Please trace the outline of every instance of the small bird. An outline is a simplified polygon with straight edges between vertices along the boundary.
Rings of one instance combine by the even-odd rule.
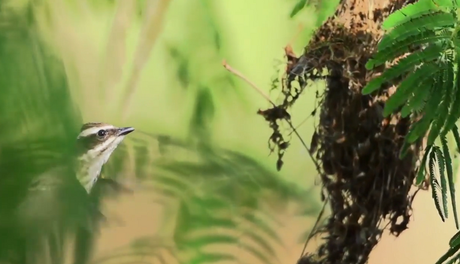
[[[76,174],[78,180],[90,196],[91,200],[90,202],[95,211],[92,215],[90,226],[93,228],[78,228],[76,235],[74,262],[76,264],[85,264],[89,262],[93,247],[95,229],[97,229],[100,218],[99,210],[98,195],[96,192],[93,196],[92,190],[99,178],[102,167],[107,161],[112,153],[127,134],[133,132],[135,128],[129,127],[118,128],[108,124],[100,123],[88,123],[83,125],[77,140],[78,153],[77,166],[78,170]],[[114,182],[105,181],[113,184]]]
[[[92,188],[98,179],[103,165],[107,162],[111,154],[122,141],[126,135],[134,131],[134,128],[128,127],[118,128],[108,124],[100,123],[87,123],[82,126],[81,131],[77,139],[77,154],[78,152],[77,165],[78,171],[76,172],[78,180],[88,193],[90,193]]]
[[[47,263],[62,264],[64,257],[64,242],[71,234],[76,234],[74,258],[74,263],[86,263],[89,259],[93,238],[93,234],[101,215],[98,208],[97,200],[93,193],[93,188],[98,181],[103,166],[108,160],[112,153],[128,134],[135,130],[131,127],[116,127],[112,125],[103,123],[87,123],[82,126],[71,153],[64,151],[53,160],[54,165],[40,166],[22,171],[18,170],[22,173],[2,182],[1,190],[10,203],[0,203],[0,245],[5,247],[0,249],[0,262],[6,259],[10,263],[30,264],[35,263]]]

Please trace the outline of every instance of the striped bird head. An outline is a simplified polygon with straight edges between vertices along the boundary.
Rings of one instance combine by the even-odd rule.
[[[88,192],[89,192],[98,178],[101,171],[102,167],[107,161],[113,152],[126,135],[134,131],[134,128],[130,127],[123,127],[119,128],[109,124],[101,123],[87,123],[82,126],[81,131],[77,138],[77,142],[79,166],[79,171],[77,174],[78,179]]]

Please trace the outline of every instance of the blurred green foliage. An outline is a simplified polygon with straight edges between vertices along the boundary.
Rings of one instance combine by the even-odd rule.
[[[277,218],[284,211],[275,205],[294,203],[302,207],[303,215],[309,216],[318,211],[317,199],[305,188],[313,182],[314,168],[297,140],[293,138],[282,175],[274,171],[275,157],[267,157],[267,142],[270,132],[262,118],[255,114],[257,108],[266,106],[267,102],[222,68],[223,58],[268,91],[271,77],[285,66],[282,62],[273,63],[275,59],[283,61],[283,48],[295,34],[300,21],[306,28],[292,45],[300,52],[311,34],[311,27],[322,18],[314,16],[311,9],[299,12],[294,20],[289,19],[291,3],[258,0],[217,2],[209,0],[175,1],[78,1],[66,0],[30,1],[1,1],[0,66],[0,123],[2,127],[0,142],[1,177],[5,178],[5,171],[14,170],[14,181],[19,181],[25,167],[17,164],[42,159],[50,166],[57,161],[44,154],[68,151],[62,146],[71,146],[81,122],[99,121],[136,127],[137,131],[116,151],[102,172],[108,178],[134,177],[159,197],[157,201],[170,212],[164,216],[162,233],[154,237],[139,238],[125,249],[117,250],[108,256],[96,256],[96,262],[125,263],[125,256],[131,260],[149,255],[161,263],[169,263],[165,255],[173,256],[179,263],[215,263],[221,260],[238,260],[236,249],[247,252],[261,263],[273,263],[277,261],[274,247],[280,243]],[[314,96],[306,96],[293,111],[294,120],[299,123],[312,111]],[[23,153],[3,155],[8,146],[28,145]],[[312,134],[312,121],[298,129],[308,139]],[[29,139],[40,141],[36,151],[27,144]],[[216,244],[229,245],[227,250],[208,249]],[[3,236],[3,243],[8,244],[8,236]],[[313,95],[317,87],[306,92]],[[325,14],[334,10],[330,7]]]

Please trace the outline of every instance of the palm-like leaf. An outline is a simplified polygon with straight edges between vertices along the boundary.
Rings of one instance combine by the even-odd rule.
[[[23,263],[42,263],[47,260],[52,263],[62,263],[63,254],[62,245],[68,230],[76,222],[84,221],[81,209],[83,200],[74,201],[74,189],[66,184],[66,171],[60,171],[62,178],[49,177],[42,173],[63,162],[72,147],[75,136],[81,123],[79,114],[76,110],[68,89],[62,65],[56,57],[48,52],[44,43],[37,34],[33,23],[26,14],[29,9],[22,10],[12,9],[7,2],[2,2],[0,8],[2,14],[8,12],[7,21],[3,21],[0,39],[0,55],[2,59],[0,63],[1,78],[0,123],[4,128],[0,132],[0,169],[1,173],[0,182],[0,260]],[[58,185],[64,188],[54,188]]]
[[[388,100],[383,114],[388,115],[400,109],[403,116],[412,115],[414,121],[405,140],[405,146],[401,152],[401,156],[405,155],[409,145],[417,142],[426,136],[427,144],[417,178],[417,184],[421,183],[425,177],[425,167],[428,163],[429,178],[436,207],[443,222],[448,216],[448,196],[450,195],[454,218],[457,229],[460,227],[457,213],[452,164],[446,137],[449,132],[453,133],[455,141],[459,144],[460,138],[456,123],[460,117],[458,109],[460,105],[459,94],[460,90],[459,65],[460,53],[458,9],[458,0],[452,0],[428,1],[422,0],[400,10],[389,16],[384,26],[388,31],[379,44],[377,53],[365,66],[370,69],[388,62],[393,62],[394,66],[388,69],[380,76],[373,80],[363,89],[363,93],[368,94],[378,89],[385,82],[390,82],[396,78],[404,78],[397,90]],[[440,259],[439,264],[456,253],[459,245],[454,243],[448,253]],[[399,58],[414,49],[419,49],[405,57]],[[441,148],[435,144],[438,138],[441,142]]]
[[[114,175],[121,170],[118,161],[127,160],[128,155],[135,157],[133,167],[136,171],[136,178],[146,186],[152,186],[155,193],[161,197],[161,204],[167,208],[178,208],[164,221],[165,226],[172,221],[176,223],[173,233],[173,255],[179,257],[179,263],[207,263],[211,261],[226,260],[238,261],[238,256],[226,250],[220,252],[205,250],[215,245],[224,245],[234,247],[248,252],[262,263],[273,263],[275,256],[267,257],[275,252],[273,247],[281,240],[276,230],[277,223],[271,203],[311,200],[309,193],[296,186],[283,181],[274,171],[268,169],[254,159],[240,153],[204,144],[192,144],[188,141],[171,138],[165,140],[166,136],[144,135],[132,135],[120,149],[104,169],[104,175]],[[139,254],[134,247],[124,257],[134,260],[149,254],[154,258],[160,253],[171,254],[162,250],[168,244],[152,243],[150,249],[142,250],[143,254]],[[103,261],[113,262],[112,253],[101,259],[96,259],[96,263]],[[313,206],[312,213],[318,210],[317,206]],[[156,242],[156,236],[149,239]],[[214,230],[220,230],[217,234]],[[159,154],[161,149],[163,154]]]

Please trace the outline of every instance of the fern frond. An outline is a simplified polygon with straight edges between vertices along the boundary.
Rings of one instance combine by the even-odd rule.
[[[409,51],[413,47],[428,43],[434,43],[439,41],[446,40],[450,38],[453,33],[448,30],[443,30],[439,32],[435,31],[423,31],[416,35],[401,39],[399,38],[394,40],[393,44],[382,49],[379,49],[377,53],[373,55],[371,60],[365,66],[373,68],[383,64],[390,58],[395,58]]]
[[[458,252],[454,255],[453,255],[451,259],[447,262],[444,264],[458,264],[460,259],[460,252]]]
[[[442,79],[442,83],[435,88],[438,88],[433,91],[435,93],[442,93],[442,97],[441,101],[437,107],[436,116],[433,121],[432,125],[427,141],[428,145],[434,144],[434,142],[439,135],[441,131],[445,126],[447,118],[449,114],[449,108],[451,104],[452,100],[452,92],[454,89],[454,66],[452,62],[448,62],[446,67],[444,67]]]
[[[445,172],[445,161],[443,153],[439,147],[437,147],[433,150],[435,150],[436,157],[438,164],[438,168],[440,177],[441,187],[441,195],[443,208],[443,212],[446,219],[448,218],[448,193],[446,177]]]
[[[460,110],[459,112],[460,106],[460,66],[459,68],[460,62],[460,57],[458,53],[457,56],[457,69],[455,78],[456,78],[455,82],[451,90],[451,98],[452,96],[450,110],[447,116],[444,128],[441,134],[445,135],[446,134],[454,128],[455,124],[460,117]]]
[[[449,245],[450,247],[454,247],[460,245],[460,231],[457,231],[456,234],[453,235],[449,241]]]
[[[442,75],[438,74],[435,79],[436,80],[433,84],[431,90],[433,91],[430,96],[427,102],[421,112],[423,112],[423,117],[418,121],[412,125],[406,137],[406,141],[411,144],[420,138],[425,136],[433,120],[436,116],[438,106],[439,106],[442,99],[442,93],[438,92],[434,92],[437,86],[441,83],[442,79]],[[427,145],[432,145],[431,143]]]
[[[230,235],[224,234],[208,234],[204,235],[193,237],[188,238],[181,241],[182,242],[188,245],[193,245],[193,247],[198,248],[202,248],[211,244],[234,244],[238,243],[239,239],[236,237]]]
[[[417,140],[425,135],[427,130],[429,129],[432,119],[429,118],[425,116],[418,121],[412,125],[407,135],[406,136],[406,141],[410,144],[414,143]]]
[[[436,1],[436,6],[433,1],[418,1],[414,3],[407,5],[401,9],[389,15],[387,19],[383,22],[382,27],[384,30],[388,30],[392,28],[402,24],[414,18],[417,18],[422,16],[428,14],[435,12],[439,10],[438,6],[448,7],[452,7],[452,4],[444,1]]]
[[[436,178],[435,172],[436,156],[436,146],[434,146],[433,149],[430,154],[429,166],[430,182],[432,193],[432,197],[435,203],[435,206],[443,222],[445,221],[445,218],[440,204],[439,197],[437,189],[439,186],[439,184]]]
[[[406,78],[401,83],[395,93],[386,101],[383,114],[386,117],[396,110],[399,106],[405,103],[410,97],[413,92],[420,90],[418,86],[423,84],[426,79],[432,77],[432,75],[437,74],[440,69],[436,64],[428,63],[430,64],[424,64],[419,68],[412,73]]]
[[[237,260],[233,254],[219,253],[202,252],[202,253],[192,258],[189,262],[191,264],[213,263],[216,263],[222,261],[237,261]]]
[[[260,263],[275,264],[275,262],[276,260],[278,264],[281,261],[272,258],[263,253],[255,247],[253,245],[246,243],[241,243],[240,246],[242,248],[249,252],[256,257],[262,262]]]
[[[268,240],[259,234],[256,233],[251,231],[252,230],[247,230],[247,232],[245,232],[245,237],[250,239],[251,241],[255,242],[254,244],[261,248],[263,248],[264,251],[261,252],[266,252],[266,254],[265,255],[272,258],[276,258],[276,255],[274,247],[273,247],[267,242]]]
[[[264,232],[266,235],[273,239],[274,242],[282,243],[282,239],[281,238],[275,230],[272,229],[274,228],[270,226],[264,218],[266,217],[258,217],[256,214],[252,213],[246,212],[242,214],[242,216],[247,222],[251,224],[252,228],[257,228]]]
[[[455,188],[454,182],[453,171],[452,161],[449,150],[446,136],[441,136],[441,141],[445,164],[446,169],[449,188],[451,200],[452,200],[452,208],[454,216],[455,223],[457,230],[459,227],[459,223],[456,205]]]
[[[362,94],[369,94],[380,88],[381,85],[385,82],[393,79],[402,75],[408,71],[413,69],[417,65],[419,65],[423,63],[427,63],[436,59],[440,57],[444,50],[444,45],[439,43],[435,43],[423,50],[413,53],[402,59],[395,65],[390,68],[384,72],[378,77],[370,81],[362,90]]]
[[[90,263],[106,264],[121,263],[157,263],[162,264],[179,263],[179,259],[177,257],[178,252],[167,239],[161,236],[143,237],[139,237],[133,240],[128,244],[115,249],[107,254],[100,255]],[[174,259],[168,258],[167,262],[164,256],[170,256]],[[155,262],[147,261],[151,260]]]
[[[408,104],[405,104],[401,110],[401,117],[404,118],[410,115],[411,113],[416,112],[420,112],[425,106],[430,94],[432,90],[431,89],[434,83],[434,78],[429,78],[425,80],[420,84],[416,86],[419,86],[417,90],[413,92],[412,96],[407,103]]]
[[[416,179],[416,185],[420,185],[425,179],[425,172],[426,164],[427,160],[432,148],[432,146],[428,146],[425,148],[425,152],[421,162],[419,166],[419,168]]]
[[[460,151],[460,136],[457,125],[455,124],[452,130],[450,131],[453,133],[454,139],[456,143],[457,147],[457,150]]]
[[[439,264],[446,263],[444,264],[452,263],[451,261],[445,262],[447,260],[453,256],[457,256],[459,254],[457,253],[460,249],[460,245],[455,245],[457,246],[452,247],[440,258],[438,260],[435,264]]]
[[[402,24],[397,26],[392,30],[384,36],[378,45],[378,49],[381,50],[385,49],[393,45],[394,42],[397,42],[412,36],[417,35],[425,31],[433,30],[445,27],[450,27],[455,24],[456,20],[453,14],[440,11],[437,12],[425,14],[419,17],[414,18]]]

